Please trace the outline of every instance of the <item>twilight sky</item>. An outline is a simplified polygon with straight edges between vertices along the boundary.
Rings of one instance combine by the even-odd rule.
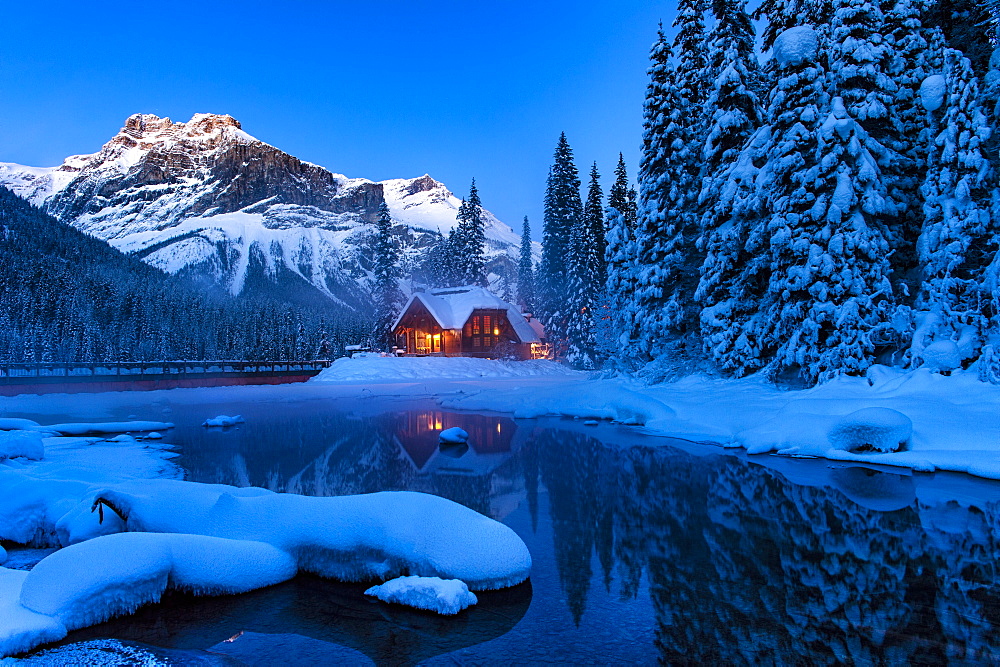
[[[539,237],[545,176],[559,132],[566,131],[583,176],[597,160],[606,193],[619,151],[623,152],[634,180],[641,138],[641,112],[648,52],[661,18],[667,26],[675,14],[672,0],[546,0],[494,2],[410,1],[189,2],[52,1],[43,3],[8,3],[4,10],[0,55],[0,161],[44,167],[59,164],[66,155],[95,152],[136,111],[187,121],[195,112],[229,113],[241,121],[245,131],[300,158],[350,176],[379,180],[431,174],[462,197],[475,176],[485,206],[517,229],[526,213]]]

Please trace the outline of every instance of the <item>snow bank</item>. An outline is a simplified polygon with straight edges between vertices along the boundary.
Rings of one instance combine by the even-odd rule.
[[[113,509],[123,518],[128,531],[197,534],[270,543],[295,557],[299,570],[348,581],[391,578],[405,574],[461,579],[473,590],[501,588],[521,583],[529,576],[531,557],[523,541],[510,528],[463,506],[440,497],[414,492],[385,492],[355,496],[315,497],[274,493],[266,490],[166,480],[151,480],[124,484],[97,494],[96,501]]]
[[[23,458],[34,460],[41,460],[44,456],[44,447],[41,435],[37,432],[13,430],[0,432],[0,462],[6,459]]]
[[[205,427],[229,427],[246,422],[241,415],[230,416],[224,415],[220,415],[206,420],[202,425]]]
[[[478,600],[474,593],[470,592],[466,584],[458,580],[445,580],[435,577],[404,576],[394,579],[366,590],[365,595],[372,596],[389,603],[396,603],[445,615],[454,615],[466,608],[476,604]]]
[[[593,419],[608,419],[645,426],[648,432],[695,441],[744,448],[750,454],[774,453],[905,467],[920,471],[955,471],[1000,480],[1000,387],[980,382],[974,369],[942,375],[925,368],[907,372],[875,365],[865,377],[842,377],[807,390],[786,391],[756,376],[732,381],[693,375],[675,382],[649,386],[626,379],[582,379],[578,376],[552,380],[526,391],[509,382],[510,390],[497,385],[487,391],[441,397],[440,403],[447,408],[506,412],[518,417],[557,415]],[[829,439],[839,422],[852,413],[868,408],[885,408],[899,413],[898,431],[887,430],[882,446],[856,447],[846,443],[847,434]],[[881,452],[876,449],[891,446],[893,436],[908,443],[904,451]],[[904,438],[905,418],[912,422],[912,435]],[[873,436],[875,424],[867,425],[867,434]]]
[[[556,386],[536,388],[527,393],[516,386],[508,390],[482,392],[441,400],[442,406],[448,408],[509,412],[518,418],[532,418],[550,415],[559,415],[590,419],[606,419],[626,424],[641,425],[672,420],[675,415],[674,410],[660,400],[617,384],[605,381],[575,382],[570,390],[562,384]]]
[[[430,379],[535,377],[542,376],[585,376],[555,362],[543,360],[519,361],[503,361],[475,358],[453,357],[366,357],[337,359],[332,365],[310,380],[314,383],[333,382],[368,382]]]
[[[115,517],[107,517],[103,525],[98,522],[98,515],[90,513],[90,504],[97,492],[109,486],[132,480],[159,477],[180,477],[183,472],[169,461],[175,456],[169,445],[153,441],[140,446],[131,438],[128,443],[85,438],[46,437],[42,439],[45,457],[41,460],[14,459],[0,462],[0,539],[35,546],[62,546],[123,529],[114,525]]]
[[[463,444],[468,442],[469,434],[463,429],[459,427],[453,427],[441,431],[439,435],[439,442],[453,444]]]

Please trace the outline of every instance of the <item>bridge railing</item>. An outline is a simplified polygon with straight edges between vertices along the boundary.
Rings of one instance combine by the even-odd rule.
[[[317,373],[332,364],[331,360],[287,361],[251,361],[222,360],[218,361],[181,361],[72,363],[58,362],[16,363],[0,363],[0,379],[41,378],[63,377],[74,378],[92,377],[96,379],[125,378],[140,378],[144,376],[224,374],[270,374]]]

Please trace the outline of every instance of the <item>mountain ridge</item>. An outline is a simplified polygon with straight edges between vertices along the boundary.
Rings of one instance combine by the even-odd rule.
[[[189,122],[176,122],[150,114],[134,114],[96,154],[68,156],[60,166],[41,168],[0,162],[0,183],[57,218],[167,272],[203,275],[238,295],[247,284],[248,273],[259,269],[268,280],[301,279],[337,302],[358,304],[370,285],[366,244],[380,204],[385,200],[396,222],[403,226],[398,233],[404,256],[412,266],[437,235],[453,230],[460,199],[428,174],[412,179],[392,179],[380,182],[349,177],[297,158],[246,133],[237,119],[224,114],[195,114]],[[489,258],[495,281],[509,283],[521,237],[484,209]]]

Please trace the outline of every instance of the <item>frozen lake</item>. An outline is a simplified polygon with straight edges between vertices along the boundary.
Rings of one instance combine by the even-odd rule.
[[[178,425],[167,435],[189,480],[255,486],[310,495],[332,495],[406,489],[442,495],[508,524],[526,541],[534,561],[530,583],[480,596],[480,604],[450,619],[388,606],[363,597],[365,587],[305,577],[238,597],[198,598],[178,595],[134,615],[71,634],[65,643],[110,637],[177,650],[169,658],[194,663],[220,653],[251,663],[431,664],[704,662],[709,663],[984,663],[1000,658],[1000,596],[995,561],[1000,542],[1000,484],[955,474],[922,474],[774,457],[752,457],[718,448],[647,436],[632,428],[559,419],[515,420],[504,416],[443,411],[427,398],[283,398],[275,389],[246,401],[247,390],[207,393],[208,402],[198,402],[196,390],[102,397],[101,418],[169,419]],[[457,425],[471,433],[469,447],[439,448],[436,432]],[[228,429],[205,429],[199,424],[217,414],[243,414],[247,423]],[[82,406],[59,415],[20,413],[44,422],[93,418]]]

